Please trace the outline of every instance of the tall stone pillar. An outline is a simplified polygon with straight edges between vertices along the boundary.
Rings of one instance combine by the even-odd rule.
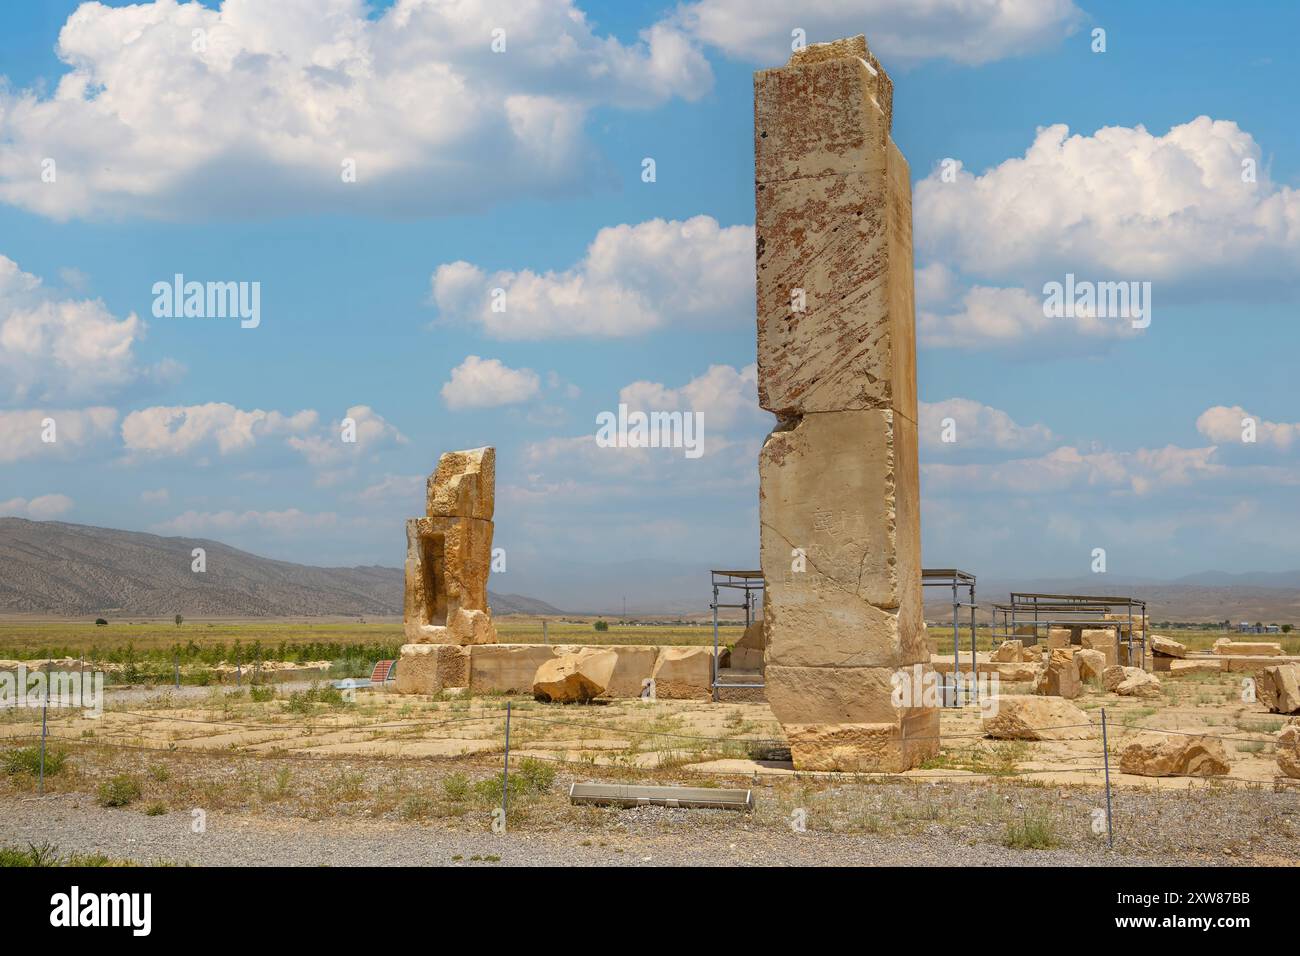
[[[938,710],[917,695],[915,664],[930,667],[922,614],[910,178],[908,165],[890,136],[893,85],[861,36],[799,50],[785,67],[755,73],[755,125],[759,400],[779,421],[760,453],[761,566],[764,573],[768,700],[791,743],[796,768],[846,770],[907,770],[938,749]]]
[[[494,643],[498,640],[488,604],[487,587],[491,566],[495,485],[495,451],[491,447],[443,453],[426,486],[426,515],[406,521],[407,553],[405,568],[404,621],[405,642],[397,666],[395,688],[398,693],[435,694],[446,688],[467,686],[469,671],[469,645]]]

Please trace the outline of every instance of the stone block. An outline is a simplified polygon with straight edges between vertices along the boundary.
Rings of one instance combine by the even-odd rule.
[[[466,687],[469,682],[469,653],[464,647],[446,644],[407,644],[402,646],[394,683],[394,692],[402,694],[421,694],[436,695],[445,689]]]
[[[568,703],[587,702],[606,693],[611,683],[620,656],[613,650],[592,650],[554,656],[539,665],[532,682],[532,691],[535,698],[544,702],[561,702]]]
[[[470,661],[470,691],[475,694],[494,693],[531,693],[533,680],[541,664],[557,655],[556,647],[549,645],[521,644],[484,644],[469,647]]]

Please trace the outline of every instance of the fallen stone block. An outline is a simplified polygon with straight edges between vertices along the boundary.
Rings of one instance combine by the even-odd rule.
[[[587,650],[610,650],[616,652],[618,660],[604,696],[614,698],[632,698],[639,697],[646,683],[653,675],[654,667],[658,657],[659,647],[644,645],[620,645],[607,647],[591,648]]]
[[[1019,663],[999,663],[988,665],[979,665],[978,673],[992,672],[997,674],[1000,681],[1019,682],[1036,680],[1039,667],[1032,662],[1021,662]]]
[[[1042,661],[1042,650],[1035,646],[1026,646],[1022,640],[1017,639],[1002,642],[989,656],[990,662],[1007,663],[1016,663],[1029,662],[1038,663]]]
[[[1120,769],[1126,773],[1156,777],[1181,776],[1205,777],[1226,775],[1230,769],[1227,755],[1220,741],[1210,737],[1144,732],[1126,743],[1121,752]]]
[[[900,772],[914,767],[940,751],[939,711],[926,708],[906,716],[901,723],[825,725],[789,725],[784,727],[795,765],[803,770],[851,772]]]
[[[1300,720],[1294,718],[1281,731],[1278,738],[1276,748],[1276,760],[1278,768],[1282,775],[1292,778],[1300,778]]]
[[[1163,695],[1158,677],[1139,668],[1120,665],[1115,665],[1104,670],[1102,674],[1103,685],[1107,691],[1123,696],[1130,696],[1146,698],[1157,698]]]
[[[532,683],[533,696],[539,701],[564,703],[587,702],[605,693],[611,682],[618,660],[618,654],[610,649],[583,653],[562,654],[544,662],[538,667]]]
[[[1227,656],[1282,656],[1284,653],[1280,643],[1270,642],[1235,642],[1225,638],[1221,638],[1214,643],[1212,650],[1216,654]]]
[[[1152,634],[1149,638],[1149,645],[1152,655],[1176,658],[1186,658],[1187,649],[1185,645],[1169,638]]]
[[[1078,673],[1074,660],[1073,649],[1066,647],[1055,647],[1050,650],[1047,662],[1037,671],[1035,682],[1035,694],[1060,697],[1067,699],[1077,698],[1081,692]]]
[[[990,655],[990,661],[997,662],[1020,662],[1024,660],[1024,644],[1021,639],[1003,641]]]
[[[1255,675],[1257,699],[1267,707],[1270,712],[1284,714],[1300,713],[1300,668],[1296,665],[1277,665],[1264,668]]]
[[[1168,665],[1168,671],[1171,676],[1178,676],[1198,674],[1222,673],[1224,661],[1209,659],[1188,659],[1186,660],[1171,660]]]
[[[732,668],[762,670],[765,664],[765,640],[763,619],[752,621],[746,628],[742,637],[732,649],[731,664]]]
[[[1081,647],[1075,650],[1074,659],[1079,675],[1080,680],[1087,681],[1099,679],[1107,666],[1106,657],[1101,651],[1094,649]]]
[[[1082,647],[1099,651],[1106,657],[1107,667],[1115,666],[1118,662],[1118,657],[1114,631],[1108,628],[1094,629],[1085,628],[1081,631],[1080,642]]]
[[[664,647],[659,650],[652,674],[655,697],[665,699],[712,699],[713,662],[712,649],[703,647]]]
[[[1070,628],[1066,627],[1053,627],[1049,629],[1047,641],[1048,650],[1069,647],[1071,644],[1072,633]]]
[[[1254,674],[1264,667],[1292,663],[1300,664],[1300,658],[1285,656],[1279,658],[1273,655],[1263,656],[1256,655],[1254,656],[1224,656],[1220,657],[1224,671]]]
[[[1040,741],[1051,740],[1080,740],[1092,738],[1096,733],[1087,714],[1075,705],[1061,698],[1032,695],[1007,695],[996,697],[983,704],[985,710],[981,717],[981,728],[985,735],[997,739]]]

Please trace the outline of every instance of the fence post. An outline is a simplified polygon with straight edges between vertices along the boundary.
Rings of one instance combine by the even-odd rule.
[[[242,651],[237,654],[237,687],[242,687]]]
[[[1105,775],[1106,805],[1106,810],[1108,837],[1108,846],[1113,849],[1113,836],[1111,790],[1109,771],[1107,725],[1106,711],[1104,706],[1101,710],[1104,771]]]
[[[548,621],[545,619],[543,619],[543,632],[544,644],[549,645],[548,626]]]
[[[506,827],[508,800],[508,779],[511,712],[511,702],[507,700],[505,728],[505,750],[503,770],[502,808],[502,820],[503,832]]]
[[[174,654],[174,681],[176,689],[180,689],[179,661],[178,654]]]
[[[44,787],[44,776],[46,752],[47,722],[47,716],[50,687],[49,682],[50,666],[47,661],[46,668],[46,686],[43,694],[42,709],[42,717],[38,795],[43,797]]]

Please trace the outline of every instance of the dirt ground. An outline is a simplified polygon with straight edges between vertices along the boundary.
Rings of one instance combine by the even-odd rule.
[[[862,841],[920,841],[915,853],[942,852],[941,844],[1000,863],[1063,853],[1075,862],[1250,862],[1260,866],[1300,864],[1300,790],[1275,786],[1274,738],[1285,720],[1239,698],[1239,674],[1165,677],[1158,701],[1121,698],[1090,687],[1077,702],[1098,724],[1105,706],[1110,744],[1114,850],[1107,848],[1101,736],[1070,742],[993,741],[982,736],[975,707],[943,711],[941,753],[922,768],[900,775],[807,774],[793,772],[779,727],[766,704],[628,700],[582,706],[543,704],[521,697],[404,697],[381,691],[357,691],[353,700],[330,688],[213,688],[202,695],[112,698],[100,719],[51,711],[48,747],[65,759],[46,779],[46,798],[62,809],[58,824],[43,826],[33,805],[37,783],[30,772],[0,773],[0,803],[14,828],[0,824],[0,843],[53,842],[68,853],[94,846],[148,862],[148,845],[115,846],[103,840],[103,816],[187,819],[197,809],[251,832],[297,820],[348,831],[358,821],[437,832],[453,842],[492,833],[492,811],[500,806],[507,702],[510,710],[510,834],[533,834],[548,846],[584,850],[622,839],[631,820],[643,838],[668,841],[658,861],[703,862],[702,850],[742,826],[757,856],[800,863],[811,834],[852,836]],[[1209,779],[1136,777],[1118,772],[1118,755],[1127,737],[1149,727],[1220,736],[1232,761],[1229,777]],[[574,806],[567,799],[568,783],[591,780],[752,789],[754,811],[624,810]],[[31,744],[39,733],[39,712],[10,710],[0,720],[0,752]],[[179,862],[239,862],[237,844],[216,859],[164,842],[154,849]],[[125,780],[129,800],[105,809],[105,788]],[[1004,683],[1003,694],[1028,690]]]

